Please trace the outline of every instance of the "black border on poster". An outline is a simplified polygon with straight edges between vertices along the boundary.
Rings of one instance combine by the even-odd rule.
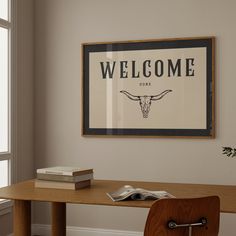
[[[82,44],[82,135],[87,136],[127,136],[144,137],[142,136],[151,137],[198,137],[213,138],[215,137],[214,110],[214,75],[215,37],[204,37],[200,38],[167,39],[159,40],[131,41],[112,42],[104,43],[88,43]],[[162,49],[181,48],[195,48],[197,47],[206,47],[207,67],[206,65],[207,71],[206,79],[207,87],[207,97],[206,101],[207,109],[207,115],[206,119],[207,125],[206,129],[138,129],[114,128],[110,129],[104,128],[89,128],[89,116],[90,118],[89,109],[89,57],[90,53],[97,52],[140,50]]]

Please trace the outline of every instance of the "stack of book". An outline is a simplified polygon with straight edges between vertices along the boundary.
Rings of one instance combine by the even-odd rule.
[[[93,169],[86,169],[71,167],[67,167],[58,166],[54,167],[38,169],[37,170],[37,178],[35,181],[35,187],[40,188],[45,188],[66,189],[70,189],[75,190],[87,187],[91,185],[91,181],[93,178]]]

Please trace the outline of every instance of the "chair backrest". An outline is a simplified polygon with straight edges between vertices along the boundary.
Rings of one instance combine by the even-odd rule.
[[[173,198],[167,199],[161,199],[154,202],[150,209],[147,219],[144,232],[144,236],[186,236],[190,235],[195,236],[217,236],[219,231],[220,202],[219,197],[215,196],[211,196],[207,197],[186,199]],[[173,222],[178,225],[183,224],[192,224],[197,223],[203,219],[204,223],[203,226],[195,226],[190,229],[191,233],[189,233],[189,227],[178,227],[170,230],[168,223]]]

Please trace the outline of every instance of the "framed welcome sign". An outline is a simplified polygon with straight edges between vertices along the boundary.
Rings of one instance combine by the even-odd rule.
[[[83,120],[82,131],[83,135],[142,136],[159,137],[157,136],[180,137],[214,137],[214,45],[215,39],[212,37],[205,37],[201,38],[194,38],[172,39],[140,41],[106,42],[108,43],[87,43],[82,45],[83,97]]]

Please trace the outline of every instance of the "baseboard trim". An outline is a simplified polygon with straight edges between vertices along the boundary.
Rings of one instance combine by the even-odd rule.
[[[143,236],[143,232],[127,231],[114,230],[95,228],[75,227],[72,226],[67,226],[67,236]],[[32,226],[32,231],[33,235],[42,236],[50,236],[51,234],[51,227],[50,225],[34,224]]]

